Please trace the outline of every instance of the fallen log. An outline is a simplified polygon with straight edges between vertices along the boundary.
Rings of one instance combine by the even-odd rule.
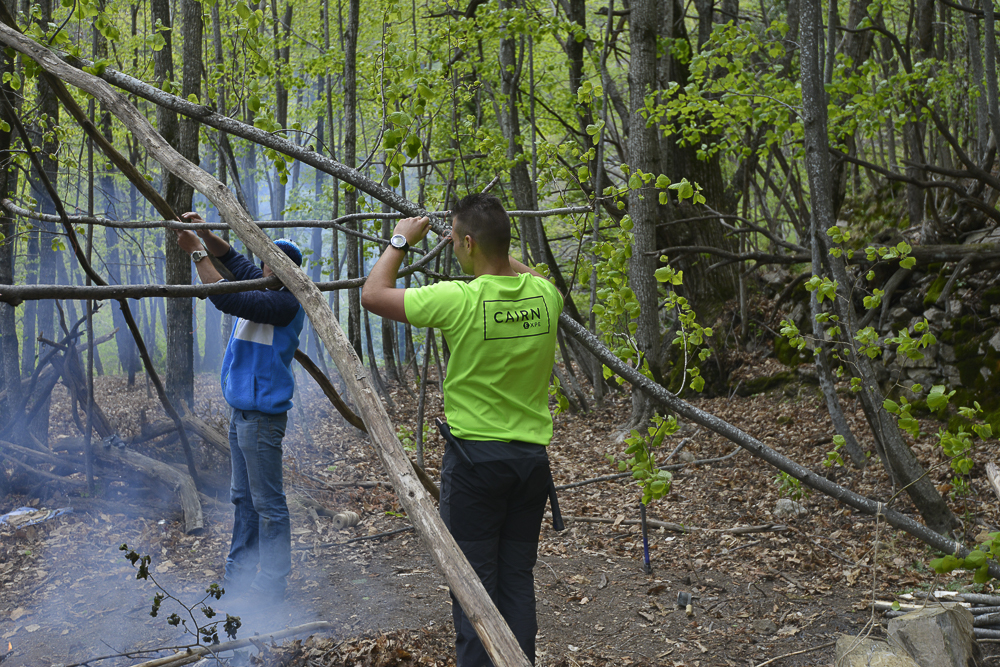
[[[403,450],[366,370],[337,323],[326,301],[305,274],[257,228],[226,186],[184,158],[157,134],[143,114],[100,79],[67,65],[46,48],[5,25],[0,25],[0,42],[33,59],[46,71],[78,87],[97,98],[165,168],[201,192],[219,209],[222,218],[254,253],[268,264],[300,302],[339,370],[359,408],[376,450],[394,483],[398,497],[447,580],[453,593],[475,628],[487,652],[498,667],[530,665],[513,635],[438,514],[429,495],[418,481],[409,458]],[[414,205],[388,190],[389,197],[412,211]]]
[[[170,487],[178,496],[183,511],[186,534],[193,534],[204,528],[204,519],[198,491],[190,475],[170,465],[126,448],[95,442],[94,453],[96,458],[125,464]]]
[[[206,422],[193,412],[182,402],[182,410],[181,419],[184,424],[186,429],[196,434],[205,442],[227,456],[230,456],[230,448],[228,436]]]
[[[867,498],[821,476],[785,456],[728,422],[685,401],[623,362],[616,356],[593,334],[563,313],[560,317],[560,325],[612,371],[631,384],[634,390],[641,391],[657,404],[664,406],[674,413],[711,430],[808,486],[863,513],[884,519],[889,525],[906,532],[941,552],[963,558],[971,551],[963,544],[937,533],[898,511],[887,507],[885,503]],[[1000,563],[990,560],[987,566],[992,577],[1000,578]]]
[[[230,455],[228,436],[212,426],[190,411],[186,411],[181,415],[181,420],[187,431],[199,437],[205,442],[226,456]],[[164,420],[152,423],[142,422],[140,434],[128,440],[129,445],[141,444],[172,433],[176,434],[177,429],[172,421]]]
[[[116,439],[120,441],[108,418],[98,404],[93,402],[93,428],[104,442],[95,444],[93,449],[95,458],[126,464],[154,480],[165,484],[177,493],[184,516],[186,533],[199,532],[204,526],[204,520],[196,484],[190,475],[167,464],[125,448],[109,444]],[[73,375],[68,373],[63,377],[72,382]],[[70,442],[62,442],[62,446],[67,447]]]
[[[333,624],[328,622],[314,622],[297,626],[278,631],[248,638],[239,639],[210,646],[198,645],[172,655],[146,661],[133,667],[173,667],[190,663],[210,654],[215,655],[252,645],[254,641],[264,641],[278,639],[296,635],[313,633],[334,628]]]
[[[19,467],[27,471],[31,474],[54,482],[67,484],[67,485],[79,487],[87,485],[85,481],[69,478],[38,469],[26,463],[7,453],[0,451],[0,458],[7,460]]]

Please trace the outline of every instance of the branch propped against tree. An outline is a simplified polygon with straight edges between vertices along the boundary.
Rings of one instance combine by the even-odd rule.
[[[973,243],[960,245],[948,245],[942,244],[913,246],[908,254],[915,259],[918,265],[925,265],[935,263],[968,261],[973,263],[1000,260],[1000,243]],[[732,261],[752,261],[762,264],[808,264],[811,258],[809,254],[778,255],[767,253],[752,252],[746,253],[735,253],[710,246],[678,246],[654,251],[648,254],[666,255],[699,253],[720,257]],[[877,250],[882,248],[891,249],[891,247],[873,244],[871,247]],[[865,258],[860,258],[860,263],[866,263]]]
[[[46,48],[4,25],[0,25],[0,42],[33,59],[48,72],[82,89],[102,102],[165,168],[197,189],[213,203],[236,234],[253,252],[269,265],[302,305],[340,372],[361,414],[377,452],[392,479],[399,499],[446,578],[453,593],[474,626],[487,652],[499,667],[526,667],[530,664],[507,625],[436,511],[430,496],[422,487],[364,368],[333,316],[325,299],[303,272],[256,227],[225,185],[184,158],[157,134],[144,116],[122,96],[100,79],[67,65]],[[400,211],[423,214],[419,207],[379,185],[376,190]],[[360,189],[373,185],[367,178],[358,183],[358,172],[337,175]],[[209,112],[202,106],[199,121]]]
[[[608,349],[598,338],[563,314],[559,323],[568,334],[575,338],[610,369],[651,399],[669,409],[674,413],[711,430],[808,486],[863,513],[883,518],[892,526],[906,532],[943,553],[964,557],[970,552],[964,545],[935,532],[926,526],[878,501],[859,495],[813,472],[767,446],[762,442],[733,425],[688,403],[623,362]],[[992,576],[1000,578],[1000,564],[990,560],[989,571]]]

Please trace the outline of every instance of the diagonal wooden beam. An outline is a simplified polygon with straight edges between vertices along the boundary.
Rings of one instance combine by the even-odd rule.
[[[0,25],[0,42],[33,59],[46,71],[94,96],[125,125],[163,167],[195,188],[212,202],[239,238],[269,265],[302,305],[340,372],[357,406],[377,452],[392,481],[399,499],[428,549],[447,579],[453,593],[473,624],[489,655],[498,667],[529,667],[530,663],[438,514],[429,494],[424,490],[396,436],[388,416],[363,365],[337,323],[322,294],[311,281],[253,222],[226,186],[179,154],[155,130],[144,116],[123,96],[101,79],[66,64],[45,47],[4,25]],[[414,209],[414,204],[407,202],[407,208]]]

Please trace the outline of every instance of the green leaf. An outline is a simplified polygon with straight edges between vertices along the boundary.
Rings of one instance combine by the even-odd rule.
[[[259,97],[255,94],[251,94],[247,101],[247,105],[250,110],[255,113],[259,111],[261,106]]]
[[[245,20],[249,18],[251,14],[251,12],[247,4],[241,0],[236,4],[235,10],[238,16],[241,20]]]
[[[919,425],[916,419],[910,416],[901,417],[898,421],[898,426],[915,438],[919,436]]]
[[[388,120],[395,125],[403,127],[407,127],[411,124],[412,120],[409,115],[401,111],[397,111],[389,114]]]
[[[415,134],[411,134],[406,138],[405,149],[406,153],[409,158],[416,158],[422,147],[422,140]]]
[[[946,406],[951,398],[956,394],[955,390],[945,394],[945,385],[934,385],[931,389],[927,397],[927,403],[930,410],[936,411]]]
[[[899,264],[903,268],[907,269],[911,269],[915,266],[916,262],[916,258],[911,256],[900,260]]]
[[[940,558],[931,560],[929,564],[938,574],[945,574],[961,567],[963,562],[951,554]]]
[[[979,568],[986,562],[986,554],[978,549],[971,551],[965,558],[965,567],[969,569]]]

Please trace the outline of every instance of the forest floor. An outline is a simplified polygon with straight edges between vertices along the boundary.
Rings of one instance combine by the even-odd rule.
[[[744,451],[720,462],[698,463],[734,453],[735,445],[690,423],[664,442],[662,458],[688,439],[675,459],[690,462],[675,474],[670,494],[649,508],[649,518],[684,525],[687,533],[656,529],[649,534],[652,574],[644,572],[641,527],[627,523],[639,517],[638,492],[627,478],[585,485],[560,492],[563,516],[603,518],[611,523],[569,522],[565,533],[543,526],[536,576],[539,624],[538,665],[553,667],[599,665],[830,665],[840,633],[884,635],[882,614],[871,612],[871,602],[916,589],[959,588],[972,581],[966,574],[936,576],[926,564],[934,555],[917,540],[814,492],[800,500],[807,513],[792,519],[771,515],[781,495],[773,469]],[[386,480],[369,442],[337,415],[304,374],[285,442],[285,479],[293,525],[293,568],[286,602],[263,609],[241,609],[224,598],[214,607],[241,613],[240,638],[322,619],[334,628],[311,638],[260,644],[242,661],[272,666],[393,665],[454,665],[451,606],[446,582],[415,532],[332,545],[409,526],[391,488],[336,486],[341,482]],[[166,622],[168,613],[184,610],[168,599],[157,619],[149,615],[154,583],[135,580],[135,569],[118,549],[123,542],[152,557],[151,570],[158,584],[192,606],[221,574],[232,521],[227,507],[206,505],[206,529],[199,535],[184,535],[178,503],[168,489],[124,470],[99,467],[100,491],[96,496],[68,495],[45,486],[3,498],[0,513],[22,506],[75,508],[73,512],[16,532],[0,530],[0,660],[4,667],[67,665],[134,665],[192,640]],[[770,393],[747,398],[692,399],[702,408],[737,425],[797,461],[858,492],[884,498],[892,493],[877,461],[864,470],[823,466],[832,431],[822,402],[812,385],[788,385]],[[622,451],[615,435],[631,409],[627,392],[617,392],[589,414],[557,414],[550,454],[557,485],[618,472],[605,456]],[[139,432],[142,411],[151,422],[163,417],[142,379],[130,390],[121,377],[98,377],[96,399],[125,439]],[[978,454],[971,495],[960,507],[967,522],[999,523],[997,502],[982,473],[983,462],[1000,458],[993,444]],[[195,412],[223,428],[225,408],[214,374],[198,376]],[[53,394],[50,440],[56,452],[62,440],[77,437],[62,387]],[[947,484],[948,463],[927,436],[913,446],[937,484]],[[226,503],[227,462],[201,448],[206,484]],[[417,402],[402,389],[394,391],[393,422],[414,432]],[[357,527],[336,531],[330,517],[309,514],[311,500],[335,511],[352,510],[362,517]],[[180,464],[184,460],[177,442],[139,446],[145,453]],[[437,480],[442,443],[436,433],[428,437],[425,468]],[[848,401],[847,412],[857,434],[867,433],[859,407]],[[679,591],[693,596],[693,616],[675,608]],[[439,394],[429,396],[428,419],[442,412]],[[905,494],[892,503],[898,510],[913,513]],[[728,528],[773,527],[762,532],[730,533]],[[939,425],[928,421],[923,431],[936,432]]]

